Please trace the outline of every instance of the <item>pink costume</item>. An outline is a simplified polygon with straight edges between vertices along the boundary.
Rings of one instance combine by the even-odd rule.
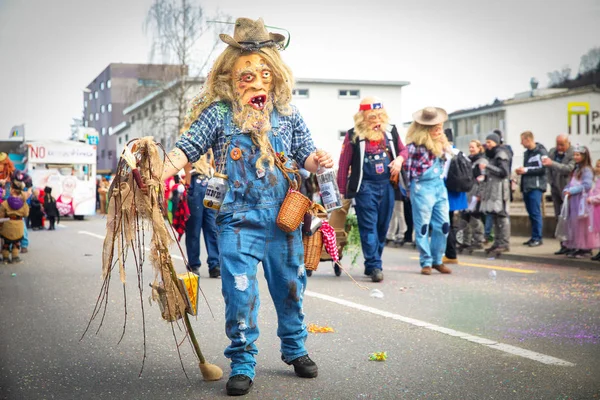
[[[60,217],[61,216],[65,216],[74,215],[73,199],[72,196],[70,202],[67,203],[63,201],[62,194],[57,198],[56,203],[56,205],[58,209]]]
[[[588,198],[592,204],[592,210],[591,210],[593,214],[592,219],[590,222],[593,226],[593,232],[600,235],[600,175],[595,180],[595,184],[589,194]]]
[[[582,197],[587,198],[592,186],[593,173],[590,168],[585,168],[582,172],[581,179],[577,179],[574,172],[570,181],[565,190],[569,190],[571,194],[568,199],[569,203],[568,227],[568,238],[566,246],[571,249],[588,250],[600,248],[600,234],[596,233],[590,232],[590,223],[592,223],[589,213],[585,217],[581,217],[580,214],[586,214],[579,208],[582,204]],[[585,202],[584,207],[590,208]]]

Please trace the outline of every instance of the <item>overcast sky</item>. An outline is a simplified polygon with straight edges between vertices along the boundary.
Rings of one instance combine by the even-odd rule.
[[[210,0],[201,2],[210,15],[218,8],[233,17],[264,18],[267,25],[284,27],[291,32],[291,45],[282,55],[297,77],[365,79],[411,81],[403,91],[402,121],[410,120],[411,112],[428,105],[445,107],[449,112],[489,103],[496,98],[508,98],[529,88],[529,78],[536,77],[545,87],[548,72],[568,65],[577,72],[581,55],[593,46],[600,46],[600,0],[514,0],[487,2],[476,0],[413,0],[358,1],[354,0],[252,1]],[[151,39],[143,32],[143,23],[151,0],[0,0],[0,138],[7,137],[12,126],[25,123],[27,138],[67,138],[71,119],[82,115],[82,91],[110,62],[148,63]]]

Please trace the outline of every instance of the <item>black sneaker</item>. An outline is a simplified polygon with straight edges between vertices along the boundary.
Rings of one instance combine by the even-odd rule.
[[[533,240],[529,243],[529,247],[537,247],[543,245],[543,241],[541,240]]]
[[[553,254],[558,255],[563,255],[568,253],[569,251],[569,249],[567,247],[561,246],[561,248]]]
[[[522,243],[522,245],[526,246],[530,245],[530,243],[534,241],[533,239],[529,239],[528,241]]]
[[[248,376],[244,375],[235,375],[230,377],[226,385],[226,389],[227,395],[232,396],[237,396],[246,395],[250,390],[252,386],[253,382]]]
[[[379,282],[383,280],[384,278],[382,271],[383,270],[377,269],[373,269],[370,275],[372,282]]]
[[[217,266],[212,269],[209,270],[209,274],[210,278],[219,278],[221,275],[220,271],[220,267],[218,266]]]
[[[312,361],[308,355],[301,356],[289,362],[285,361],[285,360],[282,354],[282,359],[286,364],[294,366],[295,374],[300,377],[305,378],[313,378],[317,377],[318,373],[318,367],[314,361]]]

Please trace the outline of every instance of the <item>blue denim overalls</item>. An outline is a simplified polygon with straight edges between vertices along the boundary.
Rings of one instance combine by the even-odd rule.
[[[219,266],[219,251],[217,243],[216,210],[204,207],[203,202],[207,187],[208,177],[196,175],[191,178],[187,199],[190,215],[186,222],[185,233],[186,237],[185,241],[189,267],[192,269],[199,268],[201,264],[200,255],[200,235],[202,229],[207,255],[207,262],[209,270]]]
[[[391,161],[386,149],[382,149],[376,154],[365,154],[363,165],[363,178],[359,189],[355,197],[355,206],[363,254],[365,261],[365,274],[369,275],[373,269],[382,269],[382,253],[385,246],[388,227],[393,213],[394,199],[394,190],[390,182],[390,172],[388,165]]]
[[[255,373],[255,356],[258,352],[255,342],[259,336],[258,321],[259,295],[257,278],[257,263],[262,262],[264,273],[278,316],[278,335],[281,341],[281,351],[286,362],[307,354],[304,345],[307,335],[302,306],[302,301],[307,279],[304,264],[304,252],[300,228],[290,233],[283,232],[276,224],[276,218],[289,186],[281,171],[275,167],[271,171],[266,165],[264,171],[256,171],[255,162],[261,153],[247,134],[234,134],[231,122],[231,110],[225,116],[225,134],[230,142],[226,155],[226,172],[228,176],[229,188],[217,218],[219,234],[220,262],[222,278],[222,291],[226,307],[226,333],[231,342],[223,354],[231,360],[231,376],[242,374],[254,379]],[[285,152],[281,139],[277,135],[279,124],[279,115],[275,110],[271,116],[272,131],[268,135],[275,152]],[[237,161],[230,156],[233,148],[241,149],[242,155]]]
[[[413,223],[415,232],[416,244],[420,252],[420,267],[430,267],[442,264],[442,258],[445,251],[449,227],[449,210],[447,190],[441,176],[443,172],[443,163],[436,157],[433,165],[424,172],[419,178],[411,180],[410,187],[410,195],[413,217]],[[431,228],[431,240],[429,236],[429,228]]]

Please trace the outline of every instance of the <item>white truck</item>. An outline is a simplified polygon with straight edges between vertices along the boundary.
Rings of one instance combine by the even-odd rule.
[[[46,187],[52,187],[52,195],[56,200],[58,209],[61,216],[72,216],[76,219],[81,219],[85,216],[95,215],[96,206],[96,146],[76,141],[43,140],[27,142],[27,173],[31,176],[34,188],[44,189]]]

